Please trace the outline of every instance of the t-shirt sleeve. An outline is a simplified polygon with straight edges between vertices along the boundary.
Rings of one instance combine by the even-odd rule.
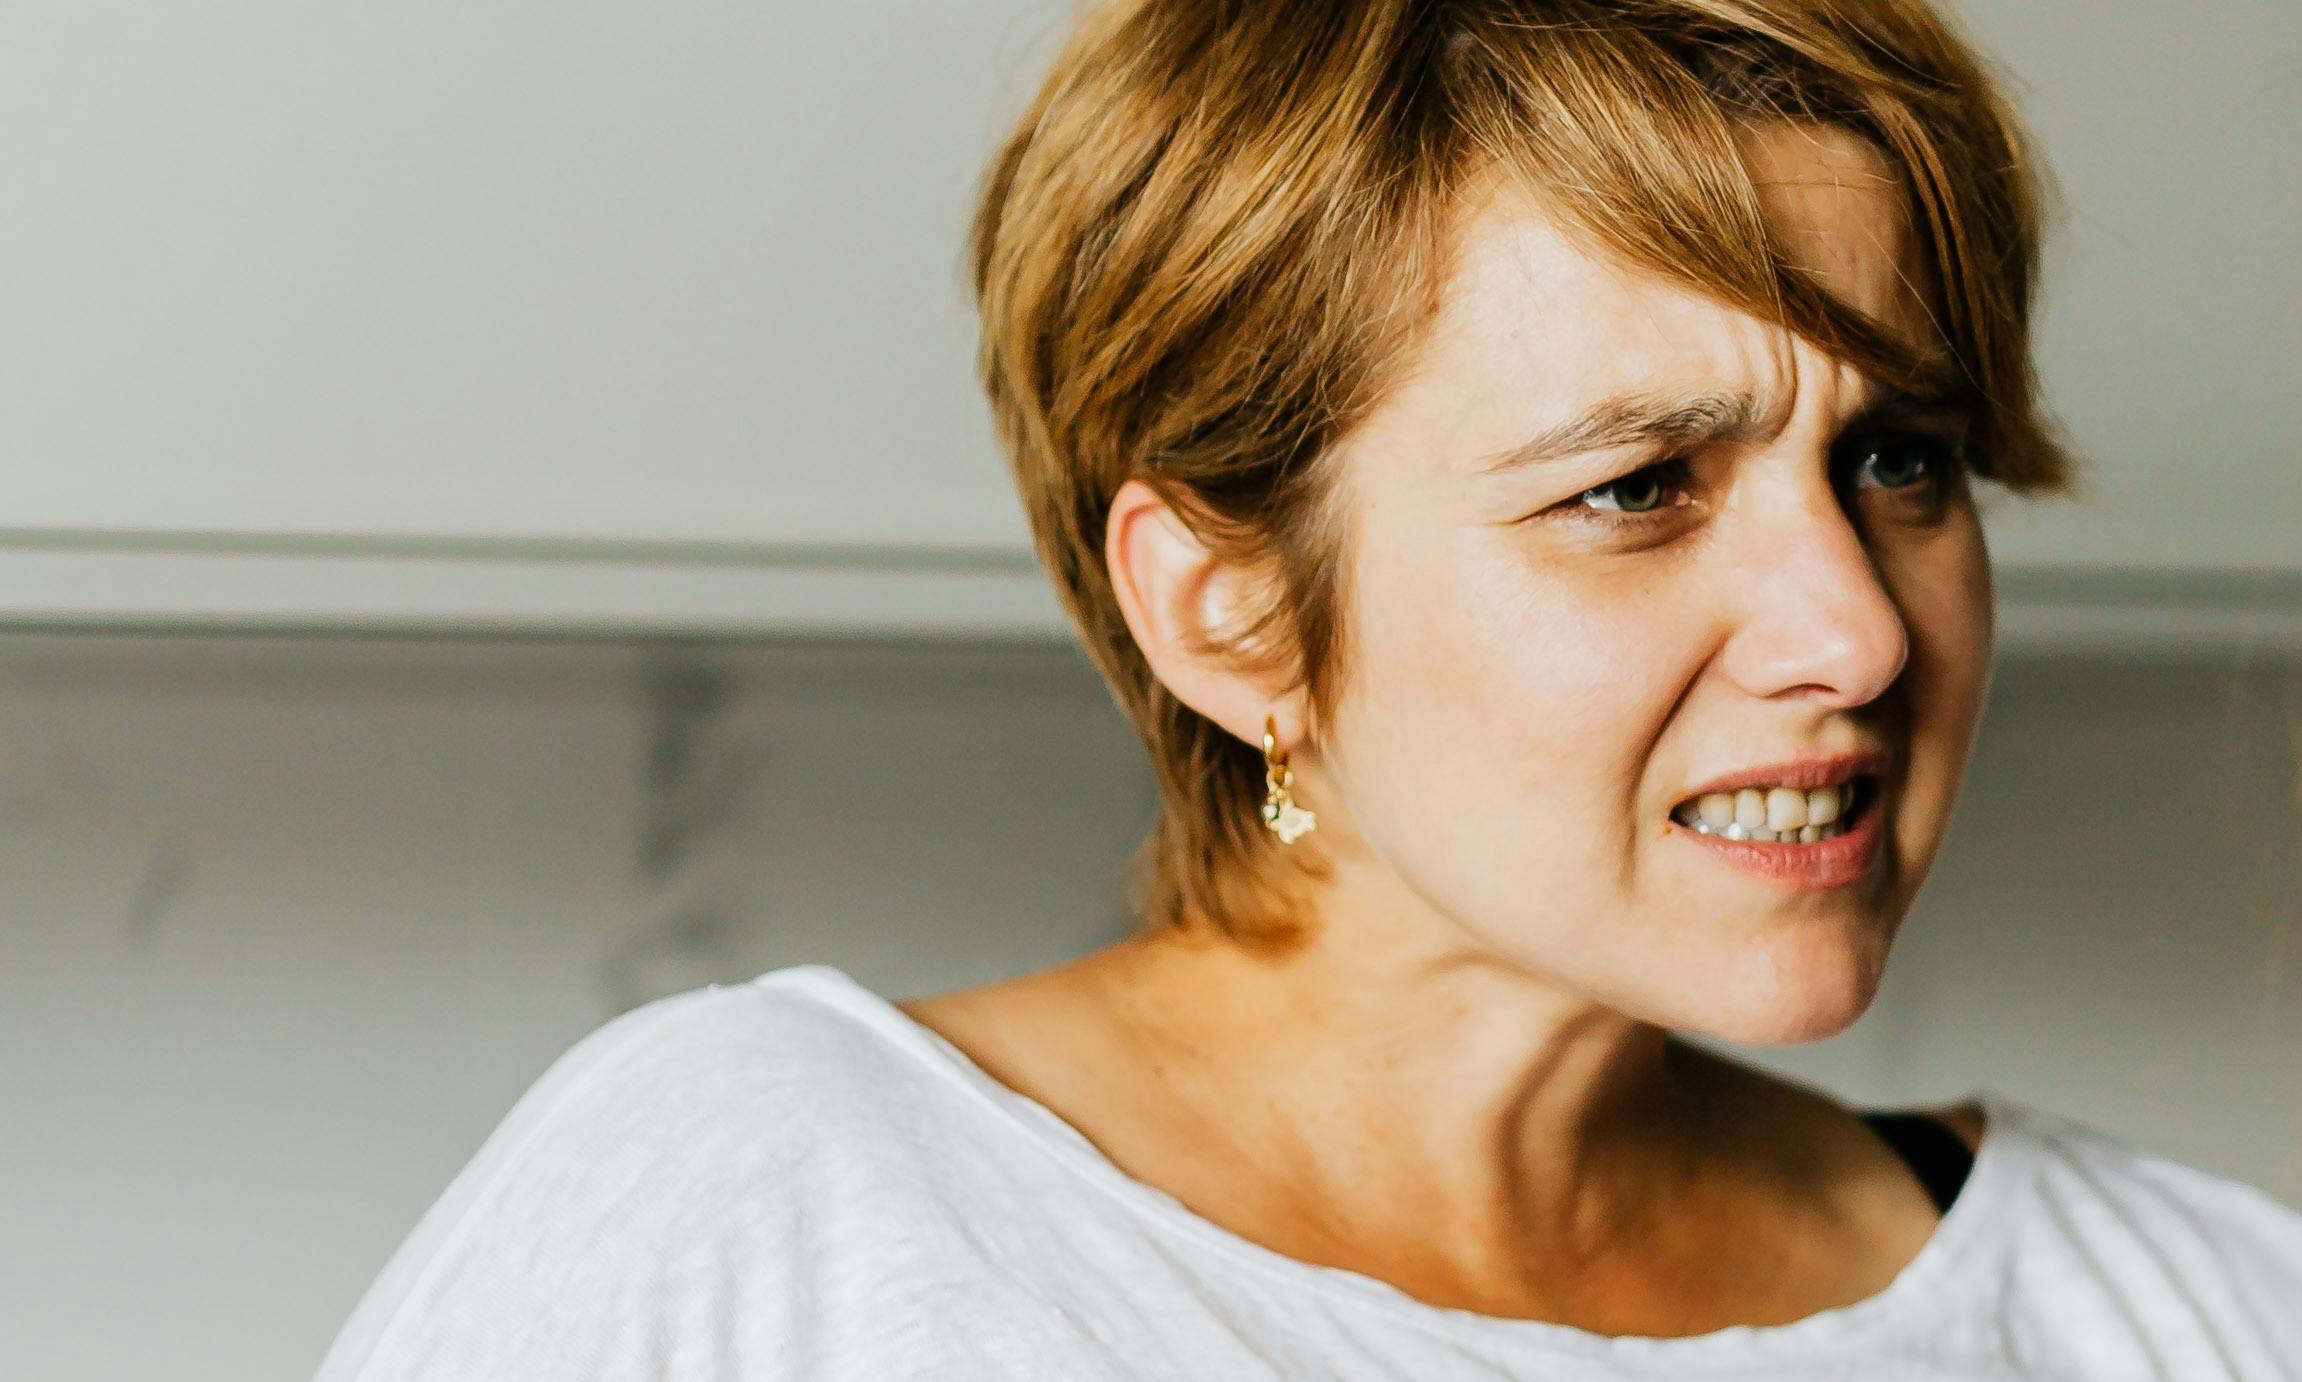
[[[2099,1376],[2148,1356],[2163,1377],[2286,1378],[2293,1359],[2302,1357],[2302,1213],[2264,1189],[2074,1122],[2033,1113],[2059,1152],[2061,1169],[2045,1198],[2054,1234],[2028,1256],[2041,1295],[2062,1303],[2085,1328],[2061,1327],[2045,1346],[2057,1357],[2076,1358],[2082,1375]]]
[[[528,1089],[402,1243],[346,1322],[321,1366],[315,1382],[575,1382],[729,1375],[717,1317],[740,1302],[753,1340],[773,1336],[775,1312],[788,1308],[788,1257],[792,1140],[777,1135],[779,1054],[742,988],[714,986],[647,1003],[601,1026],[567,1051]]]
[[[2302,1357],[2302,1212],[2257,1186],[2166,1158],[2154,1158],[2149,1166],[2170,1215],[2183,1218],[2182,1230],[2163,1234],[2170,1270],[2167,1275],[2191,1298],[2213,1344],[2196,1350],[2195,1370],[2181,1375],[2205,1375],[2214,1367],[2226,1367],[2243,1377],[2283,1375],[2267,1369],[2288,1367]]]

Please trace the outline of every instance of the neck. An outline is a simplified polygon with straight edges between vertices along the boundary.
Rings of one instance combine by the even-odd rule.
[[[1487,1239],[1496,1253],[1523,1262],[1531,1243],[1562,1264],[1625,1248],[1693,1176],[1704,1154],[1718,1151],[1707,1119],[1722,1065],[1660,1030],[1466,946],[1442,947],[1358,915],[1342,926],[1329,921],[1283,952],[1263,955],[1202,931],[1183,930],[1126,941],[1097,956],[1098,988],[1171,1096],[1208,1114],[1213,1133],[1315,1205],[1406,1215],[1414,1222],[1375,1228],[1441,1230],[1455,1244]]]

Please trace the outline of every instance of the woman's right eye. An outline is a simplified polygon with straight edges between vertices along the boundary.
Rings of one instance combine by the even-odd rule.
[[[1633,519],[1693,502],[1687,487],[1687,461],[1676,456],[1641,468],[1577,494],[1566,507],[1584,513],[1610,513]]]

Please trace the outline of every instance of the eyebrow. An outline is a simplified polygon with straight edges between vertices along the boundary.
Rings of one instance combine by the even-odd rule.
[[[1487,458],[1481,470],[1489,474],[1508,472],[1533,464],[1635,445],[1666,449],[1674,454],[1715,445],[1755,440],[1768,433],[1778,408],[1751,391],[1701,392],[1650,389],[1612,396],[1521,444]],[[1930,397],[1891,387],[1878,392],[1842,429],[1852,431],[1907,417],[1962,412],[1965,406],[1952,397]]]

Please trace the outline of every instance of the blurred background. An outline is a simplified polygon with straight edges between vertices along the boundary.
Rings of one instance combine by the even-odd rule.
[[[976,169],[1043,63],[1071,0],[290,4],[286,0],[32,1],[0,24],[0,303],[0,887],[0,1377],[304,1378],[385,1259],[529,1082],[584,1032],[646,999],[803,960],[833,963],[896,998],[1052,964],[1127,931],[1118,867],[1151,816],[1152,790],[1131,734],[1069,638],[1034,561],[975,387],[959,248]],[[1828,1043],[1745,1054],[1872,1104],[1946,1100],[1988,1087],[2302,1199],[2302,464],[2288,412],[2302,382],[2302,31],[2290,0],[1968,0],[1973,30],[2007,66],[2069,201],[2052,247],[2041,349],[2050,397],[2095,465],[2086,494],[2033,509],[1993,495],[2003,657],[1967,796],[1872,1013]]]

